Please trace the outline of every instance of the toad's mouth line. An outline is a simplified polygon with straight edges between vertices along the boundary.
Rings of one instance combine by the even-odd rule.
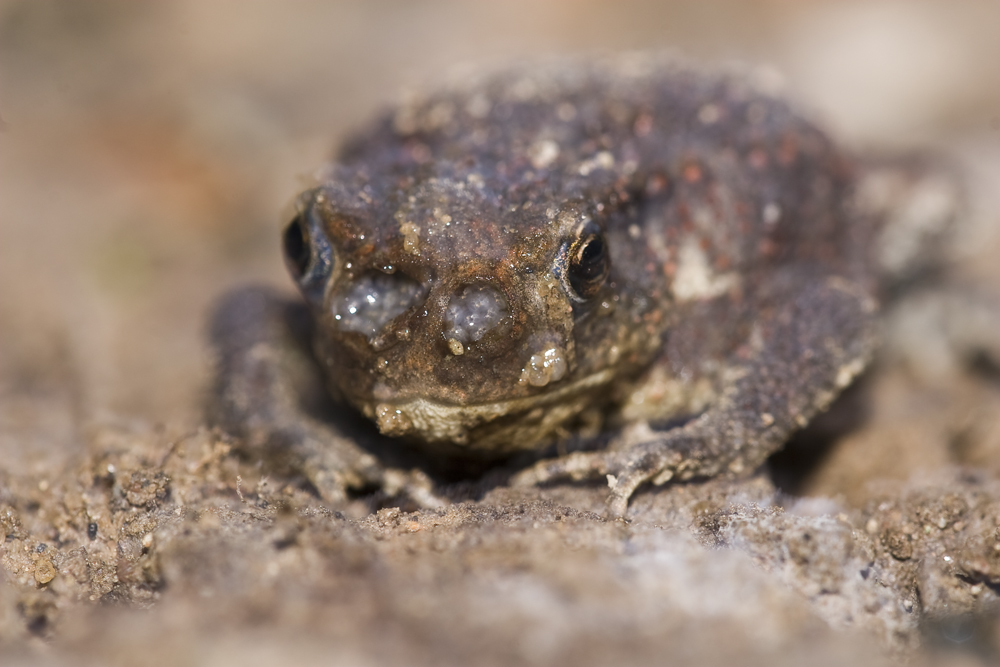
[[[477,404],[463,405],[445,403],[422,397],[400,402],[365,402],[362,406],[363,412],[374,418],[382,434],[393,436],[415,436],[430,442],[443,441],[461,445],[468,444],[470,430],[505,416],[532,411],[537,408],[563,403],[565,399],[611,382],[617,373],[614,368],[608,368],[537,395]],[[570,411],[563,418],[579,412],[586,404]]]

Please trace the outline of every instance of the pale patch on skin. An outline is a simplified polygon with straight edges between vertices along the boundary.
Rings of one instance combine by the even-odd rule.
[[[560,152],[559,146],[555,141],[549,140],[541,140],[532,145],[529,150],[529,155],[532,165],[535,169],[544,169],[550,166],[558,159]]]
[[[403,236],[404,244],[404,250],[409,253],[415,255],[419,255],[420,251],[420,228],[412,223],[405,222],[400,225],[400,231]]]
[[[723,294],[739,284],[739,276],[734,273],[717,274],[712,271],[707,257],[696,236],[687,236],[681,241],[677,254],[677,270],[672,285],[673,294],[680,301],[712,298]]]
[[[607,369],[538,396],[520,398],[477,405],[450,405],[422,398],[396,404],[383,403],[363,406],[363,412],[375,420],[380,431],[388,435],[401,436],[417,433],[426,441],[449,442],[463,446],[473,444],[478,449],[497,451],[530,450],[550,435],[551,429],[571,418],[589,405],[592,399],[584,395],[589,391],[611,382],[615,375],[614,369]],[[472,430],[506,415],[528,412],[535,408],[537,416],[544,428],[539,429],[536,423],[525,424],[515,423],[480,434],[472,441],[469,434]]]
[[[567,356],[564,350],[558,347],[551,347],[532,354],[527,364],[523,369],[519,382],[539,387],[547,385],[551,382],[557,382],[565,376],[568,368]]]
[[[835,381],[836,386],[840,389],[844,389],[864,370],[866,363],[866,359],[856,359],[839,368]]]
[[[653,220],[646,220],[646,226],[648,230],[647,235],[647,245],[655,254],[660,264],[665,265],[672,260],[672,252],[670,246],[667,241],[662,232],[663,227],[659,224],[655,224]],[[630,237],[634,239],[640,239],[643,230],[637,225],[632,225],[629,230]]]
[[[716,398],[716,393],[709,378],[703,377],[689,381],[672,376],[664,366],[658,364],[649,372],[644,382],[635,388],[623,403],[620,413],[621,418],[628,422],[661,418],[665,415],[697,414],[704,410]]]
[[[601,151],[591,158],[584,161],[578,166],[578,173],[582,176],[586,176],[597,169],[603,169],[608,170],[612,169],[615,163],[614,157],[609,151]]]

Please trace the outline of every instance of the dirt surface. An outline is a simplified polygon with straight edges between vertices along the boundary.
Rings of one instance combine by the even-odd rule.
[[[993,663],[1000,659],[1000,331],[1000,190],[999,6],[991,2],[740,2],[718,3],[622,2],[406,3],[0,3],[0,565],[0,664],[692,664]],[[857,152],[924,148],[950,156],[967,186],[968,202],[946,249],[948,270],[917,286],[886,313],[883,350],[874,368],[815,426],[751,480],[668,486],[637,494],[627,523],[603,519],[604,488],[577,484],[514,491],[495,475],[454,485],[447,508],[412,512],[384,497],[361,496],[340,507],[325,506],[300,479],[283,476],[204,424],[202,413],[211,368],[204,337],[209,306],[227,289],[250,281],[287,287],[277,241],[284,211],[303,178],[324,162],[336,141],[406,86],[432,79],[445,67],[536,54],[666,46],[706,60],[737,58],[774,65],[802,106]]]

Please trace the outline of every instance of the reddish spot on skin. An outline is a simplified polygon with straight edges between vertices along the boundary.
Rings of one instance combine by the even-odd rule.
[[[431,157],[431,152],[428,146],[421,142],[412,142],[407,144],[406,150],[409,155],[410,159],[419,164],[423,164],[429,161]]]
[[[798,138],[793,134],[790,133],[783,136],[778,152],[778,162],[784,166],[788,166],[795,162],[798,156]]]
[[[702,169],[698,164],[690,163],[684,166],[682,174],[685,181],[692,184],[697,183],[702,179],[703,175]]]
[[[648,195],[654,195],[666,189],[668,182],[667,178],[660,173],[649,178],[646,185],[646,191]]]
[[[763,170],[768,166],[769,160],[767,153],[763,149],[755,148],[748,155],[747,160],[749,165],[753,168],[759,170]]]
[[[758,252],[765,257],[773,256],[777,252],[777,247],[773,240],[765,238],[760,241],[758,245]]]
[[[672,279],[676,272],[676,264],[673,262],[667,262],[663,267],[663,271],[664,275]]]
[[[726,255],[722,255],[717,258],[715,262],[715,266],[716,270],[720,271],[724,271],[729,269],[732,265],[732,260],[730,256]]]
[[[663,312],[659,310],[655,310],[645,314],[643,317],[644,321],[649,324],[658,324],[663,318]]]
[[[678,217],[681,222],[679,223],[678,227],[683,235],[687,235],[693,232],[695,228],[692,221],[689,207],[684,203],[680,203],[677,208]]]
[[[638,137],[646,136],[651,131],[653,124],[653,119],[651,115],[647,113],[641,113],[636,119],[633,128],[634,134]]]

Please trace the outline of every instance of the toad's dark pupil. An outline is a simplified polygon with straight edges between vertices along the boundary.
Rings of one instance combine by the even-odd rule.
[[[592,237],[583,247],[580,252],[580,266],[585,270],[594,271],[595,275],[600,273],[603,267],[603,262],[605,246],[601,237]]]
[[[572,288],[580,298],[588,298],[596,294],[607,275],[609,268],[609,261],[604,240],[600,235],[593,235],[583,241],[570,264],[569,271],[569,281]]]
[[[301,219],[297,216],[286,228],[283,237],[283,243],[284,251],[290,267],[294,273],[296,278],[301,278],[308,270],[312,254],[309,245],[307,232],[303,228]]]

